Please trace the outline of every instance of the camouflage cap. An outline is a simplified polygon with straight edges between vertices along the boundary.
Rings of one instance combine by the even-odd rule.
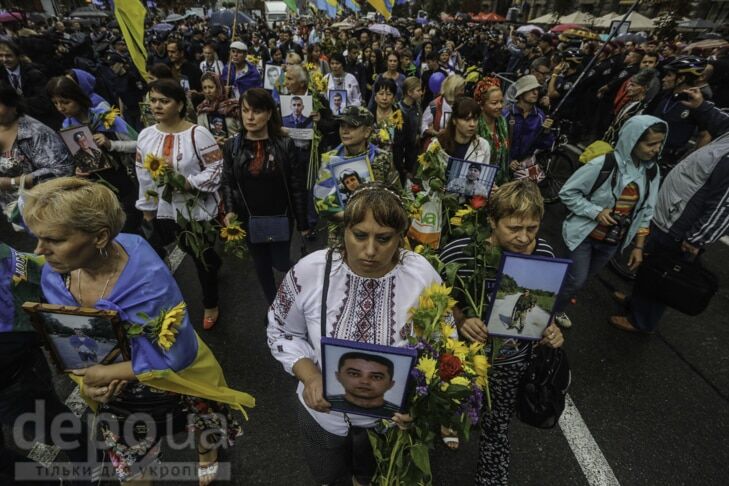
[[[359,106],[349,106],[344,111],[342,115],[335,117],[339,122],[343,122],[354,127],[369,126],[374,126],[374,115],[365,107]]]

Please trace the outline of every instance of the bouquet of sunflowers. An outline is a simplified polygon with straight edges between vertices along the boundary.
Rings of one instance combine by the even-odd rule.
[[[139,316],[146,321],[146,325],[133,324],[127,331],[127,335],[131,337],[146,336],[151,342],[155,343],[166,351],[170,349],[175,342],[178,330],[182,323],[185,315],[186,305],[183,301],[172,308],[162,310],[158,316],[151,317],[145,313],[139,313]]]
[[[450,295],[451,288],[436,283],[421,293],[418,309],[411,309],[411,319],[415,336],[411,338],[409,346],[419,352],[417,364],[410,373],[415,385],[410,398],[411,427],[404,429],[389,427],[382,433],[370,432],[370,439],[377,464],[377,471],[373,482],[384,486],[425,485],[432,484],[429,450],[433,448],[440,426],[450,428],[467,439],[472,427],[478,422],[484,394],[488,394],[488,362],[482,351],[483,344],[477,343],[468,344],[458,339],[452,320],[451,311],[456,302]]]
[[[185,195],[185,214],[178,210],[177,215],[177,223],[182,229],[178,235],[178,241],[183,239],[186,246],[192,250],[196,258],[203,259],[203,254],[215,240],[218,232],[224,241],[224,248],[226,252],[242,259],[246,257],[245,232],[236,220],[227,225],[221,225],[215,220],[207,220],[199,221],[192,217],[193,211],[203,193],[195,188],[189,188],[183,175],[173,170],[165,158],[149,153],[143,161],[143,166],[149,173],[156,186],[156,190],[147,190],[145,196],[157,200],[161,199],[170,203],[175,193]]]

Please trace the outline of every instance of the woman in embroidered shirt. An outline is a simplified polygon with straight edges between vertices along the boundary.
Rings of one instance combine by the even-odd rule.
[[[273,268],[286,273],[291,266],[290,255],[290,235],[294,220],[304,236],[309,234],[306,212],[306,166],[299,163],[293,140],[283,134],[282,123],[278,110],[270,93],[262,88],[251,88],[240,97],[240,107],[244,131],[225,143],[222,188],[226,211],[225,224],[238,218],[248,230],[247,245],[268,304],[272,303],[276,294]],[[270,228],[251,229],[250,217],[268,217],[274,224],[276,216],[280,224],[282,218],[288,220],[288,225],[282,230],[287,233],[274,236],[274,241],[260,241],[269,237]]]
[[[198,125],[204,126],[213,133],[218,144],[222,146],[226,139],[231,137],[240,131],[241,126],[238,109],[238,102],[234,99],[225,99],[224,90],[218,75],[212,72],[207,72],[201,76],[202,91],[205,98],[196,108]],[[209,125],[216,122],[216,118],[223,117],[228,136],[218,135],[214,133],[217,128]]]
[[[101,151],[101,159],[88,166],[83,163],[80,154],[75,159],[77,176],[87,177],[93,180],[102,180],[114,187],[127,216],[124,232],[138,232],[141,221],[141,215],[134,206],[137,192],[137,183],[131,170],[132,156],[135,150],[137,134],[124,120],[117,110],[91,107],[91,100],[77,83],[65,76],[59,76],[50,80],[47,85],[48,94],[59,113],[65,117],[62,124],[63,129],[84,125],[88,126],[93,135],[93,141]]]
[[[162,79],[149,84],[150,105],[157,124],[143,130],[139,135],[136,158],[136,171],[139,182],[139,195],[135,206],[144,213],[145,234],[161,256],[166,254],[164,246],[177,239],[181,249],[193,257],[203,294],[204,315],[203,326],[206,331],[214,326],[218,318],[218,271],[222,261],[213,248],[214,240],[198,241],[198,248],[193,248],[187,234],[178,237],[182,231],[189,231],[189,223],[184,228],[178,224],[178,212],[186,221],[210,222],[217,216],[222,165],[222,152],[213,136],[206,128],[190,123],[184,119],[187,100],[184,89],[174,80]],[[166,189],[157,182],[164,171],[170,171],[184,177],[184,188]]]
[[[477,84],[474,94],[474,99],[481,107],[481,115],[478,121],[478,135],[489,143],[491,155],[490,163],[499,167],[495,182],[498,185],[508,182],[510,173],[509,166],[509,137],[507,121],[501,113],[504,103],[504,98],[499,79],[493,78],[486,78]]]
[[[402,249],[403,238],[408,226],[408,216],[397,194],[377,183],[362,185],[351,197],[344,213],[342,244],[332,250],[332,261],[327,296],[322,296],[328,250],[317,251],[300,260],[285,277],[268,315],[268,342],[273,356],[283,364],[285,370],[300,379],[297,391],[300,404],[298,412],[304,443],[304,454],[312,475],[318,484],[330,484],[340,479],[357,484],[369,484],[374,471],[374,460],[366,432],[379,422],[375,418],[331,411],[323,392],[320,348],[322,301],[326,302],[326,336],[345,340],[394,346],[404,346],[412,330],[407,326],[409,308],[417,305],[420,293],[427,287],[442,280],[422,256]],[[396,413],[393,419],[402,424],[409,418]]]
[[[160,439],[185,429],[186,417],[191,414],[191,424],[197,433],[200,485],[210,484],[217,472],[217,450],[226,440],[230,444],[240,433],[240,425],[229,409],[255,406],[252,396],[228,388],[219,365],[190,323],[181,292],[168,268],[141,236],[120,233],[125,217],[113,192],[104,185],[79,178],[63,177],[43,183],[24,193],[23,218],[38,241],[35,252],[45,257],[47,265],[42,269],[41,286],[46,302],[59,305],[88,307],[116,312],[129,339],[131,360],[76,370],[69,376],[80,385],[81,394],[93,410],[105,417],[96,423],[117,476],[121,481],[142,479],[146,466],[160,454]],[[143,431],[134,426],[133,438],[123,425],[124,418],[134,413],[148,413],[157,426]],[[166,324],[155,324],[151,321],[161,316]],[[170,419],[171,427],[164,425]]]

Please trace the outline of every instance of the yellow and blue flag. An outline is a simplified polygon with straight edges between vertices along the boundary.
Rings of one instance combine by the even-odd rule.
[[[393,7],[392,0],[367,0],[368,3],[379,13],[384,16],[385,19],[389,20],[392,15],[392,9]]]
[[[328,16],[331,18],[336,18],[339,7],[337,0],[325,0],[327,17]]]
[[[352,11],[352,12],[359,13],[361,9],[361,7],[357,0],[345,0],[344,4],[346,8]]]
[[[146,63],[147,57],[147,52],[144,43],[145,26],[144,22],[146,14],[146,10],[142,3],[138,0],[118,0],[110,2],[120,29],[128,49],[131,58],[137,69],[144,79],[147,79]]]

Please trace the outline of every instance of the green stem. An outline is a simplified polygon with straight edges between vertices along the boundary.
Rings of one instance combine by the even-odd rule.
[[[480,308],[476,304],[470,293],[467,289],[467,286],[464,281],[462,277],[456,274],[456,278],[457,278],[461,285],[460,289],[466,298],[470,307],[476,312]],[[477,315],[480,317],[480,311]]]
[[[390,456],[387,474],[383,481],[381,486],[389,486],[393,485],[392,481],[392,477],[394,465],[396,461],[396,458],[404,444],[403,438],[406,434],[406,432],[398,429],[396,429],[397,439],[394,446]]]

